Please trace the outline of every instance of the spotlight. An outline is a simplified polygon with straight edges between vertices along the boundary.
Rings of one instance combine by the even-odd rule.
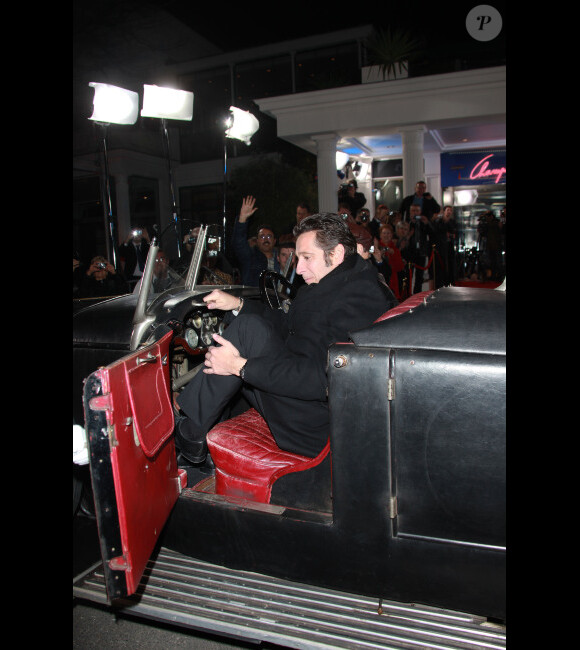
[[[102,123],[111,124],[133,124],[136,122],[138,115],[139,98],[138,93],[105,83],[90,82],[89,86],[93,87],[95,91],[93,102],[94,107],[93,114],[89,119]]]
[[[454,192],[454,201],[455,205],[461,206],[472,205],[477,202],[478,194],[477,190],[460,190]]]
[[[336,169],[339,170],[343,169],[348,162],[349,160],[349,154],[345,153],[341,151],[337,151],[336,154]]]
[[[226,120],[225,125],[227,128],[225,133],[226,137],[237,139],[243,141],[246,145],[250,145],[251,136],[259,129],[259,123],[256,117],[252,114],[232,106],[229,107],[230,114]]]
[[[144,85],[143,106],[140,116],[164,119],[191,120],[193,115],[193,93],[188,91],[178,90],[170,88],[159,87],[154,85]]]

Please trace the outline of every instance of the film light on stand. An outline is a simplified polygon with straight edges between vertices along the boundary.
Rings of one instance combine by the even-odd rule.
[[[89,86],[93,87],[95,92],[93,102],[93,115],[88,119],[105,124],[126,124],[130,125],[135,123],[138,117],[139,101],[138,93],[109,84],[97,82],[90,82]]]
[[[336,154],[336,167],[337,171],[341,170],[345,167],[349,160],[349,154],[345,153],[341,151],[337,151]]]
[[[227,220],[226,206],[227,186],[227,138],[237,139],[249,146],[251,142],[251,138],[259,128],[259,121],[253,114],[233,106],[229,106],[229,114],[225,121],[224,156],[223,179],[223,221],[222,225],[223,231],[223,252],[225,252],[225,247]]]
[[[144,84],[143,105],[140,116],[164,119],[171,119],[188,121],[192,120],[193,114],[193,102],[194,96],[192,92],[157,86]]]
[[[172,88],[143,84],[143,104],[140,116],[160,119],[165,145],[168,168],[170,195],[172,206],[172,215],[175,234],[178,259],[182,256],[181,244],[182,240],[181,224],[178,214],[170,151],[169,135],[167,120],[191,121],[193,116],[193,102],[194,96],[192,92]]]
[[[229,107],[230,114],[226,121],[226,137],[240,140],[249,146],[252,137],[259,127],[259,123],[256,117],[247,111],[244,111],[233,106]]]

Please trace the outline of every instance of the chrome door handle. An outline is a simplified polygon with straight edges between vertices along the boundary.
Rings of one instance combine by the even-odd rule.
[[[138,357],[135,364],[139,365],[143,363],[155,363],[157,356],[154,355],[150,353],[145,357]]]

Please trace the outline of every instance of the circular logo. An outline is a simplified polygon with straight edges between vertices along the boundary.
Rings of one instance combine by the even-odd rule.
[[[493,7],[489,5],[478,5],[469,11],[466,18],[466,28],[471,37],[479,41],[489,41],[494,39],[500,32],[502,28],[502,18],[500,13]]]

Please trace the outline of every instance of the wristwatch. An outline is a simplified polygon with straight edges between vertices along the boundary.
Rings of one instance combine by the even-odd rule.
[[[237,309],[232,310],[232,314],[235,316],[237,316],[240,310],[242,309],[244,300],[243,301],[243,297],[239,297],[239,301],[240,301],[238,306]]]
[[[239,375],[242,380],[245,380],[245,367],[247,363],[247,361],[246,361],[239,371]]]

